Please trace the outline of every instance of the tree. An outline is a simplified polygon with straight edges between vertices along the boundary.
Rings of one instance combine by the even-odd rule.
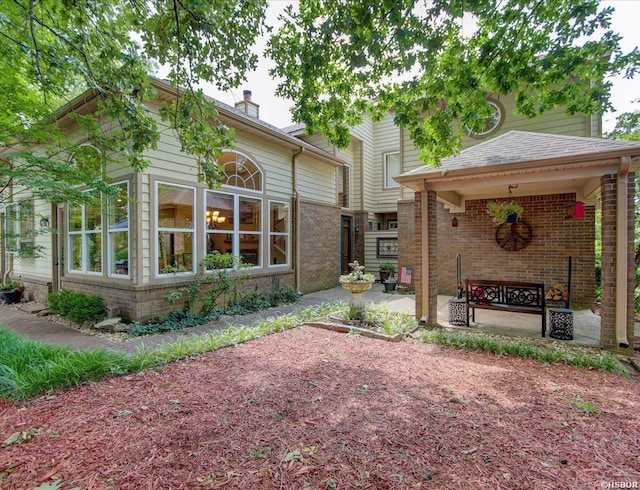
[[[214,187],[221,178],[216,159],[222,147],[232,146],[233,132],[219,121],[214,105],[196,86],[202,81],[214,82],[221,90],[237,86],[256,64],[257,56],[250,50],[264,29],[266,0],[219,0],[206,2],[195,0],[117,0],[103,1],[77,0],[6,0],[0,14],[0,205],[21,199],[21,195],[60,202],[92,199],[76,186],[85,185],[107,193],[111,191],[103,171],[107,162],[117,162],[138,171],[149,165],[143,153],[155,147],[159,138],[158,127],[143,103],[156,95],[147,77],[158,64],[170,67],[168,79],[176,89],[176,99],[162,108],[161,115],[176,132],[184,150],[196,157],[201,180]],[[70,135],[58,123],[61,110],[68,110],[81,129],[81,134]],[[94,98],[87,98],[96,110],[81,112],[72,106],[75,97],[89,89]],[[113,123],[107,132],[104,121]]]
[[[637,110],[620,114],[617,118],[615,128],[610,132],[605,135],[607,139],[634,141],[640,141],[640,110]],[[639,103],[640,99],[633,101]]]
[[[619,35],[610,30],[611,8],[599,9],[597,0],[564,0],[531,2],[522,0],[491,1],[487,0],[378,0],[301,0],[297,11],[290,7],[282,17],[283,25],[269,42],[268,52],[277,63],[271,74],[282,78],[276,94],[293,99],[293,120],[306,123],[309,135],[319,130],[336,145],[343,147],[349,142],[349,127],[361,123],[363,112],[379,118],[393,109],[396,125],[406,128],[425,163],[437,164],[441,158],[457,151],[467,128],[480,129],[491,111],[486,99],[488,93],[516,94],[516,112],[527,117],[534,117],[558,106],[564,106],[568,114],[603,112],[610,108],[607,76],[622,73],[631,78],[638,70],[640,57],[637,48],[629,53],[621,52]]]
[[[306,123],[308,132],[321,131],[339,147],[348,144],[348,128],[360,122],[367,111],[377,118],[394,109],[396,123],[408,130],[424,161],[433,163],[458,149],[465,127],[478,129],[492,110],[485,102],[487,92],[517,93],[517,110],[530,118],[562,104],[570,114],[608,109],[609,86],[604,76],[624,71],[632,77],[638,68],[638,52],[621,53],[618,36],[609,30],[610,9],[599,10],[596,0],[543,0],[533,4],[520,0],[491,1],[487,0],[300,0],[297,11],[289,7],[282,28],[271,39],[267,53],[277,62],[272,74],[283,78],[277,94],[295,100],[293,119]],[[266,0],[6,0],[0,15],[0,159],[0,204],[19,199],[16,191],[58,202],[88,199],[77,187],[82,184],[109,193],[108,181],[103,172],[107,162],[118,162],[138,171],[149,165],[143,153],[155,147],[159,138],[157,125],[145,108],[144,102],[156,96],[147,76],[159,65],[169,67],[168,81],[176,88],[176,99],[160,112],[176,132],[184,150],[196,158],[201,180],[214,187],[222,176],[216,160],[221,148],[233,145],[233,131],[219,122],[214,104],[197,88],[200,82],[213,82],[220,90],[238,86],[259,59],[252,49],[257,37],[270,29],[265,24]],[[69,112],[84,134],[71,136],[58,124],[61,107]],[[79,113],[73,98],[89,89],[95,109]],[[114,122],[107,133],[104,120]],[[463,29],[473,22],[471,34]]]

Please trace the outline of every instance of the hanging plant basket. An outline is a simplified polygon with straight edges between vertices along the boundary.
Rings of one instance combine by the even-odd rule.
[[[494,201],[488,203],[485,209],[486,213],[490,215],[493,223],[497,226],[506,223],[515,223],[519,220],[523,213],[523,209],[521,205],[513,201],[507,202]]]

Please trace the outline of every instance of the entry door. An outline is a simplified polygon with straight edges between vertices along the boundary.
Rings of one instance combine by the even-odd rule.
[[[352,222],[352,217],[343,216],[341,219],[342,228],[341,241],[341,273],[349,273],[349,263],[353,261]]]

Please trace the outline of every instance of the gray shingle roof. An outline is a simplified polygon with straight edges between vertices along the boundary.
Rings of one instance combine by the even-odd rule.
[[[441,167],[436,169],[428,166],[419,167],[403,175],[417,175],[435,172],[441,175],[443,170],[451,171],[537,161],[612,152],[637,149],[640,153],[640,142],[613,141],[605,139],[518,131],[513,130],[464,150],[458,155],[442,159]]]

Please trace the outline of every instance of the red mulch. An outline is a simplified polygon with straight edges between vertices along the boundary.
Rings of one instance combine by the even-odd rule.
[[[605,482],[640,482],[640,378],[626,379],[617,374],[459,350],[417,343],[392,343],[303,327],[166,366],[162,370],[103,381],[24,404],[0,403],[0,440],[30,428],[42,428],[32,440],[0,449],[0,488],[31,489],[45,482],[62,480],[62,489],[189,489],[196,488],[289,489],[311,488],[370,489],[398,488],[525,489],[597,489]],[[587,413],[576,405],[580,400],[591,403],[600,413]]]

